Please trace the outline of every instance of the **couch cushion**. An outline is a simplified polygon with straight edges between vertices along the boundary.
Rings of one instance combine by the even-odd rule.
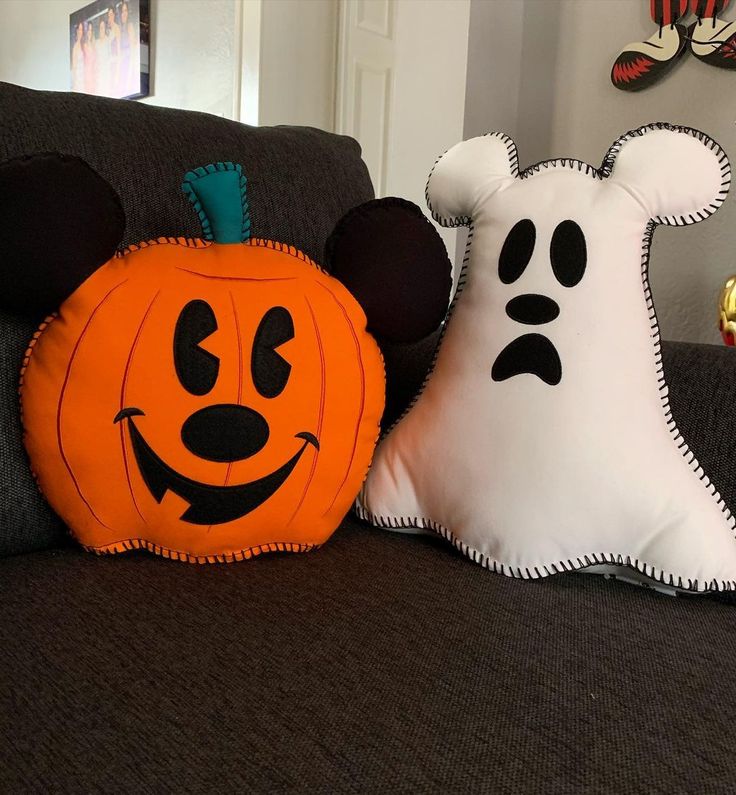
[[[657,792],[728,791],[735,772],[731,725],[736,703],[736,641],[733,606],[705,597],[672,597],[588,575],[560,575],[538,583],[508,579],[475,566],[437,539],[409,537],[347,523],[322,550],[305,555],[269,556],[230,566],[183,565],[141,554],[108,559],[68,549],[0,560],[0,791],[82,791],[327,791]]]
[[[193,167],[227,159],[242,163],[247,176],[253,234],[292,244],[317,261],[322,261],[324,244],[335,223],[348,209],[373,197],[373,190],[356,141],[314,129],[290,127],[254,128],[206,114],[175,110],[78,94],[35,91],[0,82],[0,161],[35,152],[52,151],[81,156],[112,184],[121,196],[127,219],[124,245],[160,236],[199,236],[201,226],[180,187],[185,173]],[[36,324],[0,313],[0,492],[7,496],[0,506],[0,556],[62,544],[65,531],[39,495],[31,476],[21,442],[17,395],[17,383],[24,352]],[[0,269],[13,266],[0,260]]]

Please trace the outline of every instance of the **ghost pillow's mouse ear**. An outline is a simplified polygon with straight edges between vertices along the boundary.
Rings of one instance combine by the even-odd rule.
[[[0,307],[16,313],[36,315],[53,311],[94,271],[113,256],[124,232],[125,218],[118,196],[110,185],[80,158],[50,153],[45,153],[16,159],[0,164]]]
[[[326,254],[327,267],[348,289],[361,305],[367,317],[368,330],[387,340],[395,342],[410,342],[422,339],[438,327],[446,314],[452,285],[451,266],[443,241],[430,221],[415,204],[399,198],[385,198],[367,202],[351,210],[339,221],[327,243]]]
[[[715,212],[725,199],[729,189],[731,174],[728,158],[720,146],[705,134],[690,128],[661,123],[655,123],[631,131],[616,141],[609,150],[603,162],[601,173],[626,190],[640,203],[646,217],[660,224],[679,226],[699,222]]]
[[[503,133],[489,133],[456,144],[441,156],[430,173],[426,190],[427,202],[432,215],[441,225],[453,227],[469,225],[476,212],[478,203],[486,200],[490,195],[515,179],[519,174],[517,149],[512,139]]]

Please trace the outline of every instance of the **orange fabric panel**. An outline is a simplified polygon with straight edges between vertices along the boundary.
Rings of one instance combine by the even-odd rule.
[[[347,290],[295,249],[259,240],[223,245],[171,239],[132,250],[100,267],[65,303],[32,344],[22,378],[21,395],[26,446],[42,492],[84,546],[101,553],[143,546],[170,557],[199,561],[241,559],[264,551],[309,549],[326,541],[349,509],[367,471],[377,438],[384,397],[383,363],[377,344],[366,331],[363,311]],[[287,477],[266,500],[236,519],[205,524],[183,520],[189,502],[170,488],[158,501],[144,477],[134,444],[135,430],[166,473],[203,488],[238,487],[266,478],[297,458]],[[245,405],[263,416],[270,428],[266,445],[251,457],[226,463],[197,457],[183,442],[181,428],[194,411],[219,404]],[[205,300],[214,311],[218,329],[199,346],[219,359],[216,383],[206,395],[191,394],[179,382],[173,356],[174,331],[182,308],[191,300]],[[285,306],[294,321],[294,337],[276,350],[292,367],[285,388],[277,397],[263,397],[252,383],[251,360],[255,332],[267,310]],[[118,412],[133,407],[140,412],[116,422]],[[237,502],[238,496],[219,490],[218,498]],[[303,439],[315,437],[319,447]]]

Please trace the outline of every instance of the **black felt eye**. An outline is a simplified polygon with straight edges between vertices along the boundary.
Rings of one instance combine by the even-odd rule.
[[[197,299],[189,302],[181,311],[175,328],[173,350],[176,373],[183,387],[193,395],[205,395],[213,389],[217,380],[219,369],[219,358],[198,345],[217,330],[217,321],[213,310],[209,304],[202,300]]]
[[[565,220],[556,227],[552,237],[550,249],[550,258],[554,275],[561,284],[566,287],[573,287],[579,283],[585,272],[587,261],[587,250],[585,236],[577,223],[571,220]]]
[[[251,363],[252,379],[257,390],[264,398],[273,398],[279,395],[286,386],[292,367],[275,349],[292,339],[294,335],[294,324],[290,313],[284,307],[278,306],[268,310],[261,321],[255,335]]]
[[[506,284],[514,283],[522,274],[526,268],[533,254],[536,237],[536,229],[531,219],[522,219],[512,227],[503,245],[499,258],[498,270],[501,281]]]

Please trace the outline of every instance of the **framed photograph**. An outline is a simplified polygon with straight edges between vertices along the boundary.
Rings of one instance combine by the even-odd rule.
[[[102,96],[133,99],[148,96],[150,83],[149,60],[150,25],[149,0],[96,0],[70,15],[70,83],[73,91]]]

